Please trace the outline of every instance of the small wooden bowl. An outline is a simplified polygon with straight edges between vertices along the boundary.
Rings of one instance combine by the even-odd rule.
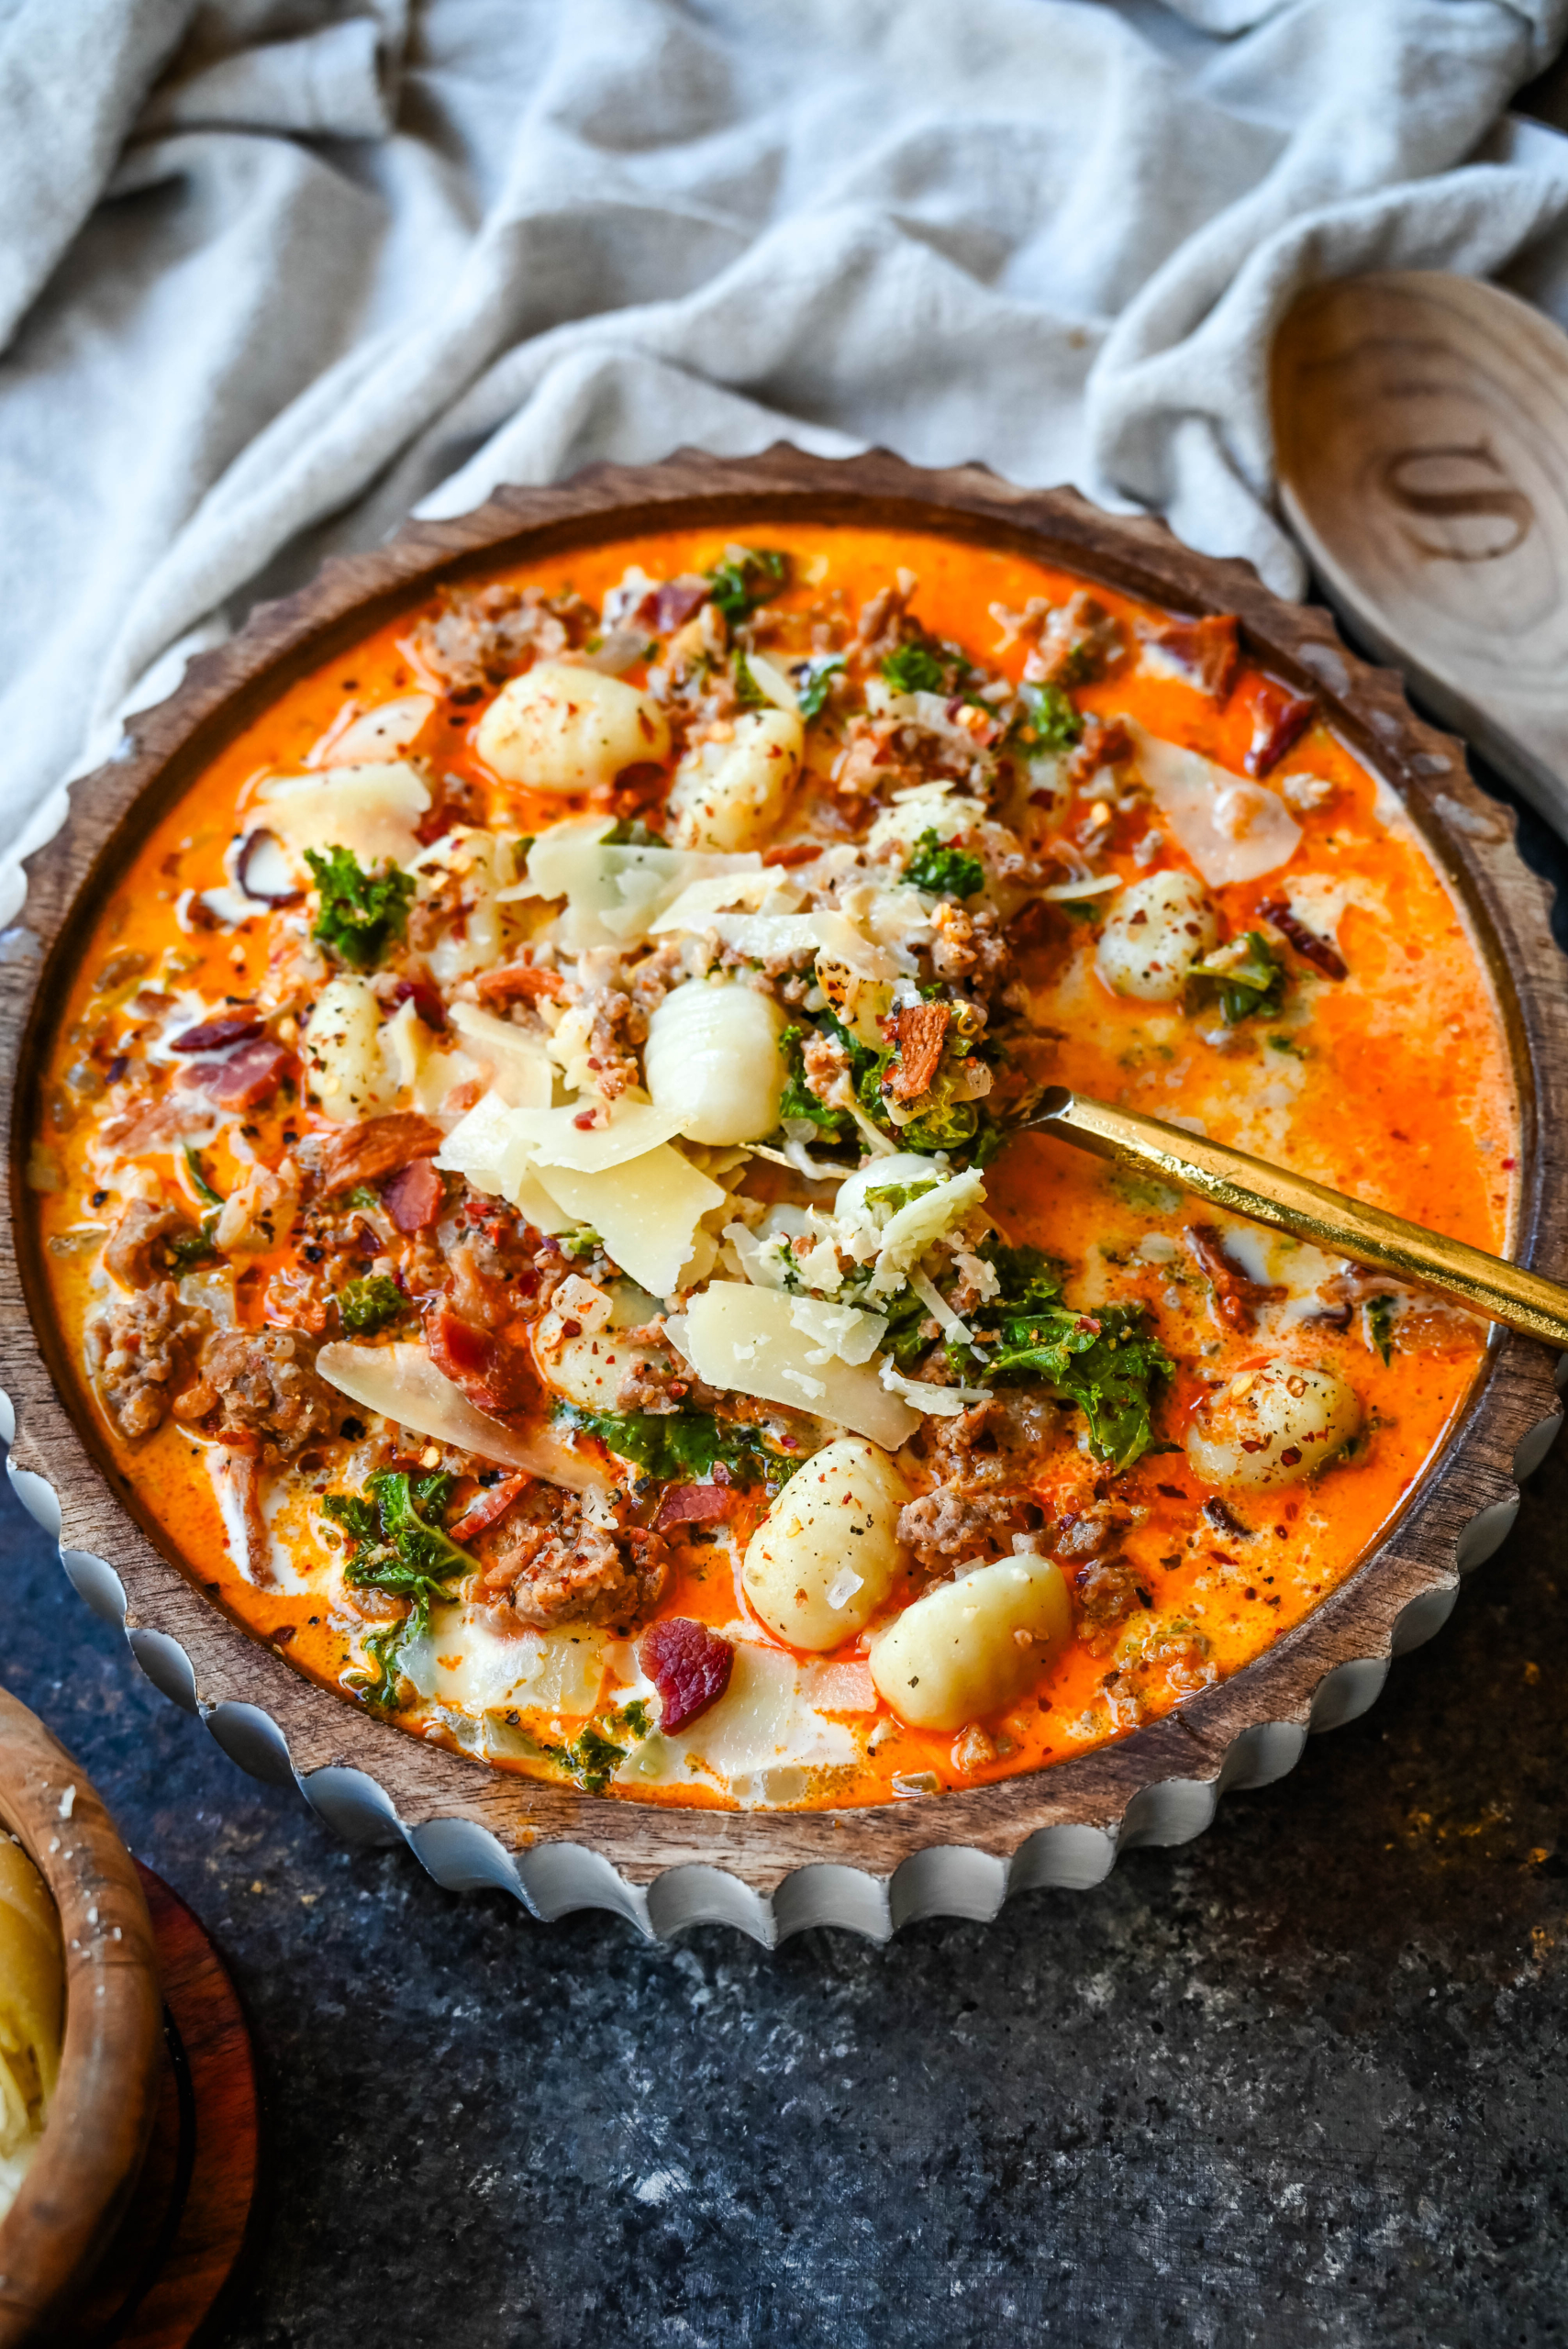
[[[136,2186],[154,2119],[162,2050],[162,2000],[148,1907],[135,1866],[95,1788],[37,1717],[0,1689],[0,1817],[39,1869],[58,1907],[66,1947],[66,2024],[58,2087],[41,2144],[0,2232],[0,2349],[53,2340],[88,2284]]]
[[[77,785],[61,834],[29,860],[26,926],[0,935],[0,1107],[12,1146],[11,1229],[0,1248],[0,1380],[23,1408],[13,1463],[22,1499],[65,1544],[66,1569],[97,1612],[124,1625],[144,1670],[256,1776],[297,1784],[330,1825],[363,1841],[404,1838],[445,1886],[504,1887],[545,1919],[583,1905],[610,1907],[652,1932],[721,1918],[770,1943],[809,1923],[836,1922],[878,1937],[927,1912],[989,1916],[1013,1888],[1094,1884],[1130,1842],[1175,1842],[1202,1830],[1227,1787],[1264,1784],[1295,1765],[1308,1731],[1354,1717],[1376,1698],[1392,1655],[1432,1634],[1451,1610],[1461,1570],[1496,1550],[1518,1507],[1515,1477],[1537,1464],[1562,1418],[1546,1349],[1498,1330],[1451,1436],[1378,1545],[1310,1617],[1248,1667],[1130,1736],[1041,1772],[922,1800],[830,1812],[680,1810],[605,1798],[504,1773],[407,1736],[290,1669],[284,1646],[251,1637],[216,1606],[195,1564],[177,1555],[113,1457],[54,1324],[34,1219],[22,1184],[53,1005],[128,856],[219,748],[295,678],[448,582],[639,531],[697,526],[747,538],[776,519],[904,528],[1016,551],[1182,614],[1237,613],[1249,652],[1298,692],[1312,692],[1357,756],[1397,793],[1465,909],[1504,1010],[1521,1115],[1518,1259],[1560,1279],[1568,1272],[1568,1003],[1543,885],[1518,859],[1510,816],[1474,788],[1460,745],[1413,715],[1398,678],[1356,660],[1322,611],[1282,603],[1246,564],[1195,555],[1157,521],[1105,515],[1073,492],[1018,489],[978,467],[921,472],[882,451],[834,462],[784,446],[740,461],[684,451],[651,468],[593,467],[560,487],[502,490],[474,514],[409,527],[375,552],[333,562],[297,596],[259,609],[231,643],[194,662],[174,696],[132,721],[129,753]]]

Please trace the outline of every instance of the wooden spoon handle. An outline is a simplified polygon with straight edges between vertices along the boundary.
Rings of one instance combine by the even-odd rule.
[[[1557,1348],[1568,1350],[1568,1289],[1518,1266],[1286,1171],[1260,1158],[1151,1117],[1059,1087],[1049,1089],[1024,1130],[1050,1133],[1113,1162],[1136,1165],[1168,1185],[1203,1197],[1226,1211],[1281,1230],[1337,1254],[1419,1286],[1489,1320],[1496,1321]]]

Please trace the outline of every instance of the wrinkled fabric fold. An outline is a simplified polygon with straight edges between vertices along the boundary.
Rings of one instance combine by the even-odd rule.
[[[1449,268],[1509,279],[1559,311],[1568,305],[1568,140],[1505,111],[1568,34],[1566,0],[13,0],[0,6],[0,192],[12,229],[0,250],[0,850],[49,835],[61,816],[60,779],[113,748],[120,713],[170,689],[189,651],[219,640],[255,599],[300,584],[325,553],[373,545],[411,511],[456,513],[505,480],[549,481],[598,457],[648,462],[685,443],[741,454],[782,437],[830,455],[878,442],[926,464],[981,460],[1024,483],[1071,482],[1112,506],[1161,511],[1196,547],[1251,557],[1276,588],[1299,593],[1302,566],[1273,510],[1265,358],[1273,327],[1304,284],[1367,268]]]

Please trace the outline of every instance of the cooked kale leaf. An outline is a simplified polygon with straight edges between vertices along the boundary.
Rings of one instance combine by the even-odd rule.
[[[949,689],[950,670],[930,645],[917,639],[900,646],[881,662],[881,673],[884,681],[898,694],[911,695],[920,691],[944,695]]]
[[[971,1315],[972,1327],[988,1341],[984,1353],[961,1348],[965,1375],[979,1370],[987,1382],[1039,1381],[1084,1411],[1093,1453],[1119,1473],[1133,1464],[1153,1442],[1151,1416],[1154,1386],[1173,1375],[1175,1366],[1146,1325],[1145,1308],[1137,1303],[1100,1306],[1092,1313],[1075,1311],[1061,1304],[1062,1269],[1038,1250],[985,1242],[981,1251],[996,1268],[1001,1293]]]
[[[845,665],[844,656],[836,654],[804,663],[804,675],[799,668],[794,674],[799,681],[796,687],[801,718],[808,723],[819,715],[827,701],[835,675],[843,672]]]
[[[1018,740],[1032,755],[1064,752],[1075,747],[1084,735],[1085,721],[1062,686],[1047,684],[1020,687],[1018,715],[1014,724]]]
[[[323,852],[307,849],[304,854],[320,895],[320,910],[312,936],[340,962],[360,972],[376,968],[406,931],[408,907],[417,891],[414,879],[393,865],[380,874],[366,874],[350,850],[335,845]]]
[[[985,874],[982,861],[971,852],[955,847],[943,845],[934,827],[924,831],[917,840],[902,878],[911,886],[932,895],[949,895],[962,899],[976,895],[984,885]]]
[[[1253,929],[1240,940],[1233,940],[1192,967],[1192,979],[1217,986],[1221,1014],[1226,1024],[1232,1025],[1252,1016],[1276,1017],[1281,1008],[1286,978],[1285,965],[1265,937]]]
[[[386,1275],[373,1275],[347,1283],[336,1295],[343,1329],[357,1336],[373,1334],[401,1318],[408,1308],[408,1302],[394,1279]]]
[[[591,1413],[571,1405],[559,1405],[556,1417],[600,1439],[612,1453],[661,1481],[694,1482],[708,1477],[716,1465],[724,1464],[732,1481],[743,1484],[764,1483],[772,1489],[783,1485],[800,1464],[769,1448],[762,1430],[748,1423],[726,1420],[706,1413]]]
[[[401,1620],[369,1635],[363,1644],[376,1669],[376,1677],[364,1683],[368,1700],[390,1707],[397,1706],[401,1653],[427,1629],[431,1602],[450,1598],[452,1579],[476,1570],[478,1561],[450,1540],[437,1522],[449,1503],[457,1480],[441,1471],[413,1477],[408,1471],[382,1471],[367,1479],[363,1496],[328,1495],[322,1503],[325,1513],[340,1526],[354,1546],[344,1570],[346,1581],[358,1586],[375,1587],[409,1602],[409,1611]]]
[[[777,595],[789,582],[789,558],[780,551],[731,548],[726,560],[707,572],[712,603],[731,626],[745,619],[757,606]]]
[[[805,1078],[802,1045],[809,1030],[799,1024],[791,1024],[779,1038],[779,1050],[784,1057],[788,1073],[780,1106],[780,1120],[805,1119],[822,1129],[827,1133],[838,1139],[846,1121],[844,1113],[831,1108],[811,1090]]]

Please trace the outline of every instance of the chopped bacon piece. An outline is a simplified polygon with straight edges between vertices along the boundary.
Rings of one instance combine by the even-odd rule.
[[[250,1108],[273,1094],[292,1057],[283,1046],[265,1039],[247,1042],[225,1061],[201,1063],[183,1073],[181,1082],[199,1087],[214,1104],[228,1108]]]
[[[895,1097],[907,1102],[928,1089],[940,1063],[951,1013],[950,1006],[937,1001],[902,1007],[897,1013],[899,1056],[891,1072],[890,1087]]]
[[[1253,729],[1251,741],[1243,760],[1245,773],[1255,778],[1267,774],[1300,737],[1318,708],[1315,696],[1295,695],[1290,688],[1273,678],[1259,678],[1251,701]]]
[[[428,1228],[439,1220],[445,1200],[445,1186],[428,1157],[416,1160],[395,1174],[383,1189],[383,1200],[396,1230],[409,1235]]]
[[[170,1041],[170,1050],[182,1053],[217,1052],[260,1037],[264,1033],[264,1020],[254,1013],[241,1013],[217,1016],[184,1030]]]
[[[1240,659],[1237,616],[1227,614],[1173,622],[1151,632],[1149,640],[1177,668],[1214,699],[1224,701],[1234,684]]]
[[[526,1472],[501,1479],[490,1487],[481,1487],[457,1523],[449,1529],[450,1538],[461,1546],[472,1542],[477,1535],[497,1523],[533,1480]]]
[[[391,1000],[394,1008],[399,1008],[405,1001],[412,1000],[417,1017],[433,1031],[440,1032],[447,1027],[445,1008],[438,991],[428,979],[406,977],[398,980],[393,991]]]
[[[1240,1332],[1252,1329],[1257,1307],[1283,1300],[1288,1293],[1283,1286],[1255,1282],[1238,1266],[1226,1252],[1221,1233],[1213,1226],[1194,1224],[1186,1228],[1186,1236],[1200,1267],[1211,1284],[1215,1314],[1223,1324]]]
[[[654,1528],[662,1533],[681,1523],[717,1521],[728,1516],[734,1498],[733,1489],[717,1481],[670,1486],[663,1493]]]
[[[795,842],[771,847],[763,852],[762,862],[765,867],[792,868],[816,860],[824,852],[820,842]]]
[[[657,1688],[662,1703],[661,1727],[672,1734],[685,1727],[723,1696],[730,1681],[734,1657],[733,1646],[704,1624],[692,1619],[672,1618],[653,1624],[641,1642],[638,1654],[643,1669]]]
[[[652,601],[651,624],[656,633],[663,634],[684,624],[706,600],[709,592],[709,582],[699,574],[684,574],[674,580],[660,584]]]
[[[519,998],[533,1001],[542,996],[561,997],[564,991],[564,982],[559,973],[526,962],[500,967],[478,975],[475,981],[476,989],[482,996],[506,1000]]]
[[[1334,980],[1342,981],[1348,977],[1348,967],[1335,947],[1307,928],[1294,914],[1285,901],[1282,899],[1261,904],[1259,915],[1279,930],[1302,957]]]
[[[530,1356],[452,1312],[444,1302],[436,1302],[426,1315],[425,1332],[430,1355],[439,1369],[457,1385],[476,1407],[495,1413],[518,1410],[539,1398],[539,1385]]]
[[[326,1194],[372,1182],[409,1165],[414,1160],[432,1157],[445,1139],[439,1127],[416,1112],[396,1112],[353,1125],[331,1139],[321,1162],[321,1187]]]

